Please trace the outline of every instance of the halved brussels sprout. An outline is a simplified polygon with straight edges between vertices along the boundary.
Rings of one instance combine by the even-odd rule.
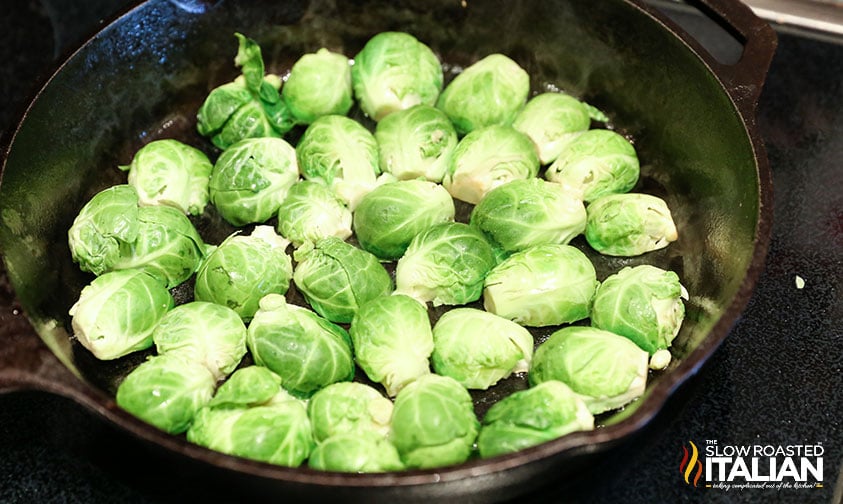
[[[202,135],[210,138],[213,144],[221,149],[225,149],[237,142],[246,138],[269,137],[280,137],[291,129],[295,124],[294,118],[279,94],[281,80],[277,76],[266,75],[260,47],[255,41],[239,33],[235,33],[238,43],[238,51],[234,61],[237,66],[241,68],[242,74],[233,81],[212,89],[197,113],[197,131]]]
[[[288,467],[298,467],[307,460],[315,445],[305,407],[300,401],[291,400],[267,405],[239,408],[217,407],[206,407],[198,412],[186,435],[188,441],[220,452]]]
[[[152,334],[157,324],[175,304],[173,297],[162,282],[141,270],[129,269],[104,273],[83,288],[78,299],[69,310],[74,337],[97,358],[103,360],[116,359],[133,352],[150,348],[153,344]]]
[[[342,115],[328,115],[318,118],[308,126],[296,147],[296,153],[301,174],[305,179],[320,183],[332,189],[351,210],[355,209],[357,204],[363,196],[388,178],[379,177],[381,173],[377,143],[373,134],[358,121]]]
[[[380,166],[383,171],[391,174],[400,180],[407,180],[421,178],[435,182],[441,182],[449,166],[458,141],[456,130],[448,117],[441,110],[428,105],[420,104],[407,109],[391,113],[378,122],[374,133],[378,145]]]
[[[191,360],[205,365],[218,381],[233,372],[246,354],[246,327],[238,314],[230,308],[218,304],[200,301],[191,301],[175,307],[163,316],[154,330],[152,335],[158,355],[179,354]]]
[[[496,125],[474,130],[461,139],[455,149],[451,164],[441,182],[453,197],[471,204],[476,204],[491,190],[512,180],[536,177],[540,166],[535,148],[529,137],[509,126]]]
[[[627,337],[651,355],[668,348],[678,333],[684,318],[685,310],[682,298],[687,296],[677,274],[651,265],[641,265],[633,267],[626,267],[605,279],[597,290],[591,316],[591,325]]]
[[[260,299],[268,293],[285,294],[289,287],[293,272],[292,260],[285,250],[289,244],[287,240],[275,233],[271,226],[262,225],[255,227],[250,235],[232,234],[210,253],[198,270],[194,286],[194,299],[198,301],[207,301],[222,305],[234,311],[245,321],[249,321],[257,310]]]
[[[385,438],[389,432],[389,424],[393,408],[393,403],[372,386],[357,382],[338,382],[326,386],[315,393],[309,400],[307,406],[315,440],[321,442],[335,436],[347,434],[357,436],[372,434]]]
[[[210,402],[216,386],[216,379],[210,370],[202,363],[178,354],[152,356],[131,371],[119,385],[116,394],[116,405],[142,420],[168,433],[177,434],[185,432],[190,426],[198,412]]]
[[[187,280],[196,272],[205,256],[208,248],[188,217],[177,209],[166,206],[152,206],[138,208],[137,238],[132,242],[120,242],[120,256],[112,266],[114,270],[136,268],[144,270],[164,282],[170,288],[180,285]]]
[[[461,463],[467,460],[471,454],[479,428],[479,422],[475,414],[471,396],[466,388],[451,378],[434,374],[428,374],[417,379],[409,384],[400,391],[395,400],[391,424],[390,439],[398,450],[401,459],[407,468],[431,468]]]
[[[395,292],[407,295],[423,303],[432,302],[433,306],[446,305],[462,305],[478,300],[481,296],[485,277],[497,262],[497,257],[491,245],[482,232],[467,224],[459,222],[447,222],[431,226],[414,237],[404,255],[397,261],[395,273],[396,288]]]
[[[587,223],[585,233],[586,241],[599,253],[612,256],[635,256],[663,248],[678,239],[678,233],[669,208],[663,199],[652,195],[636,193],[606,195],[591,202],[587,208]]]
[[[99,275],[112,270],[121,256],[121,244],[134,242],[138,238],[140,227],[138,216],[139,208],[139,197],[133,186],[124,184],[109,187],[95,194],[80,210],[68,231],[68,243],[73,261],[78,264],[81,270]]]
[[[354,212],[353,219],[353,228],[360,246],[383,261],[397,259],[403,255],[412,240],[418,233],[435,224],[454,220],[455,208],[453,200],[447,190],[437,183],[425,180],[418,179],[392,182],[377,187],[363,197]]]
[[[529,248],[511,255],[491,270],[485,279],[483,296],[485,310],[525,326],[549,326],[575,322],[587,318],[591,310],[592,299],[599,284],[593,264],[583,252],[571,245],[547,244]]]
[[[588,326],[568,326],[556,331],[536,349],[528,381],[533,387],[548,380],[559,380],[581,396],[593,415],[624,406],[642,395],[647,381],[649,355],[629,339],[611,332]]]
[[[314,243],[322,238],[333,236],[344,240],[352,236],[352,213],[341,199],[329,188],[319,183],[306,180],[300,180],[289,189],[278,210],[277,229],[280,234],[291,241],[295,248],[301,247],[305,242]]]
[[[307,464],[310,468],[319,470],[355,473],[377,473],[402,470],[404,467],[394,445],[387,438],[369,433],[359,434],[351,434],[347,433],[332,436],[319,443],[311,454]]]
[[[285,298],[278,294],[269,294],[260,301],[260,308],[248,326],[247,346],[256,364],[267,367],[281,377],[283,387],[298,397],[308,397],[318,390],[330,384],[341,381],[350,381],[354,375],[354,366],[350,338],[345,330],[305,308],[287,304]]]
[[[591,123],[588,105],[570,95],[559,92],[545,92],[530,98],[515,118],[512,124],[514,128],[530,137],[536,147],[540,162],[544,165],[553,162],[559,155],[565,145],[579,134],[588,130]]]
[[[299,179],[299,174],[295,149],[283,139],[267,137],[244,139],[230,146],[219,156],[214,166],[210,181],[210,197],[213,204],[226,221],[235,226],[242,226],[252,223],[262,223],[276,215],[281,202],[289,189]]]
[[[442,89],[444,77],[442,68],[438,58],[430,48],[407,32],[380,32],[368,40],[362,50],[353,57],[354,63],[351,70],[353,90],[363,112],[374,120],[379,121],[391,113],[409,108],[418,104],[434,105]]]
[[[382,384],[390,397],[394,397],[401,389],[416,378],[430,373],[429,359],[434,347],[431,325],[425,305],[403,294],[377,297],[363,304],[353,318],[349,330],[357,363],[370,380]]]
[[[302,124],[310,124],[320,116],[334,114],[347,115],[353,103],[351,79],[351,63],[345,55],[321,47],[318,51],[301,56],[294,64],[281,90],[281,96],[295,119]]]
[[[587,217],[586,209],[583,202],[554,184],[537,178],[513,180],[498,186],[488,192],[473,209],[470,218],[470,224],[484,232],[492,242],[506,252],[515,252],[533,246],[545,244],[566,244],[585,230]]]
[[[209,181],[213,165],[205,153],[198,149],[174,139],[162,139],[150,142],[137,151],[129,165],[118,167],[124,171],[128,171],[128,184],[135,188],[138,194],[140,205],[166,205],[174,207],[189,215],[201,215],[209,202]]]
[[[238,408],[275,404],[281,402],[291,400],[298,400],[284,389],[281,384],[282,378],[268,368],[256,365],[249,365],[237,369],[229,376],[227,380],[218,387],[208,406],[213,407]]]
[[[507,319],[479,309],[464,307],[453,309],[443,314],[433,326],[434,349],[431,358],[433,368],[437,374],[453,378],[468,389],[487,389],[513,373],[528,372],[532,358],[534,342],[531,334],[523,327]]]
[[[510,125],[526,102],[530,87],[530,78],[526,71],[510,58],[502,54],[490,54],[466,68],[453,79],[444,89],[438,99],[436,106],[445,112],[454,124],[459,134],[466,134],[477,129],[494,125]]]
[[[603,129],[593,129],[576,136],[563,146],[556,159],[548,168],[545,173],[547,180],[558,183],[588,203],[604,195],[630,192],[638,181],[640,172],[639,161],[634,147],[626,138],[614,131]]]
[[[293,275],[293,279],[298,289],[316,312],[330,321],[340,323],[349,323],[360,306],[366,302],[377,297],[390,294],[393,290],[392,278],[385,268],[373,254],[335,237],[328,237],[320,240],[311,246],[299,248],[294,254],[294,258],[297,262]]]
[[[594,428],[594,418],[581,398],[562,382],[554,380],[548,380],[528,389],[517,391],[492,405],[484,416],[477,441],[479,455],[485,458],[517,451],[546,442],[576,431],[590,430]]]

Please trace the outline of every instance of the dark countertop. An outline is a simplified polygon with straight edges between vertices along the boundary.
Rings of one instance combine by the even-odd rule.
[[[549,488],[522,500],[529,502],[751,502],[832,503],[840,476],[843,449],[843,179],[843,42],[778,27],[780,42],[759,106],[759,127],[768,149],[775,191],[773,235],[766,269],[747,308],[724,344],[642,432],[601,459],[576,482],[550,482]],[[236,501],[235,495],[209,481],[202,485],[188,484],[168,466],[158,466],[154,455],[136,447],[135,441],[71,401],[39,392],[13,392],[0,397],[0,502],[116,502],[159,503],[189,500]],[[124,4],[125,0],[75,2],[68,0],[13,0],[0,18],[0,131],[7,132],[30,93],[66,51]],[[823,445],[823,488],[795,489],[706,489],[687,486],[679,470],[683,449],[691,440],[701,447],[710,439],[722,445]],[[9,293],[0,286],[0,299],[8,303]],[[797,288],[797,277],[804,280],[804,288]],[[685,21],[696,23],[692,14]]]

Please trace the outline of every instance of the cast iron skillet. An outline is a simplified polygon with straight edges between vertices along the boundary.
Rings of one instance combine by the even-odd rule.
[[[486,501],[513,497],[544,480],[560,478],[594,454],[605,452],[646,426],[680,384],[694,374],[726,336],[748,300],[764,261],[771,228],[771,182],[767,160],[755,123],[755,107],[777,42],[773,30],[736,0],[706,0],[701,9],[726,26],[745,47],[735,65],[720,64],[662,15],[632,0],[545,0],[539,1],[469,0],[401,1],[371,0],[253,1],[149,0],[124,14],[82,46],[55,73],[33,100],[6,149],[0,189],[0,250],[17,300],[0,311],[0,390],[35,389],[66,396],[165,453],[199,466],[210,477],[227,477],[277,495],[376,501],[448,499]],[[259,41],[270,72],[283,73],[301,54],[325,47],[353,56],[372,35],[385,29],[411,32],[436,50],[448,69],[466,65],[492,52],[503,52],[516,60],[530,73],[534,92],[555,85],[606,111],[611,126],[633,138],[642,163],[642,180],[636,189],[665,197],[680,231],[680,240],[662,251],[631,259],[596,258],[600,279],[622,267],[646,262],[677,271],[690,293],[685,324],[672,349],[675,358],[667,371],[652,375],[645,397],[620,412],[599,418],[599,429],[570,435],[518,453],[435,470],[374,475],[340,474],[279,467],[212,452],[154,429],[116,407],[113,396],[117,383],[143,356],[134,356],[108,363],[98,362],[70,337],[68,310],[89,278],[71,262],[65,235],[78,210],[95,192],[125,179],[116,166],[127,163],[140,146],[156,138],[176,137],[217,156],[207,141],[195,134],[195,112],[210,89],[234,77],[235,30]],[[212,210],[195,222],[208,241],[218,243],[230,230]],[[503,392],[475,393],[479,414]],[[505,393],[523,386],[523,377],[510,380],[499,388]]]

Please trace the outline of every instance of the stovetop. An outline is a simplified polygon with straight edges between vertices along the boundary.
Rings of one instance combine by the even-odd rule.
[[[836,15],[842,8],[839,2],[812,0],[799,1],[749,0],[756,12],[775,23],[780,43],[759,104],[759,128],[767,148],[775,185],[773,235],[766,268],[747,308],[720,349],[672,399],[650,425],[604,458],[578,480],[554,482],[519,501],[592,503],[731,502],[833,503],[841,501],[841,460],[843,456],[843,206],[843,39],[835,32],[843,23]],[[178,466],[167,465],[122,432],[68,400],[39,392],[17,392],[0,396],[0,502],[160,503],[190,501],[235,502],[238,495],[207,480],[199,484],[178,474]],[[34,87],[73,46],[127,4],[127,0],[14,0],[5,4],[0,26],[0,129],[7,134]],[[805,445],[822,447],[823,483],[806,488],[695,488],[685,483],[680,468],[683,447],[689,443],[754,446]],[[673,1],[652,2],[717,47],[717,35],[708,35],[702,17]],[[835,29],[811,30],[791,16],[819,7]],[[0,298],[11,296],[0,285]]]

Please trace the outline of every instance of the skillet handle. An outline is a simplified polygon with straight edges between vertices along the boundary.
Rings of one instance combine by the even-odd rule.
[[[700,11],[735,37],[743,46],[743,51],[738,61],[732,65],[722,63],[709,54],[705,49],[696,44],[699,53],[712,68],[721,79],[726,89],[745,117],[753,117],[769,69],[777,47],[777,35],[770,24],[756,15],[746,4],[737,0],[696,0],[692,2]]]

